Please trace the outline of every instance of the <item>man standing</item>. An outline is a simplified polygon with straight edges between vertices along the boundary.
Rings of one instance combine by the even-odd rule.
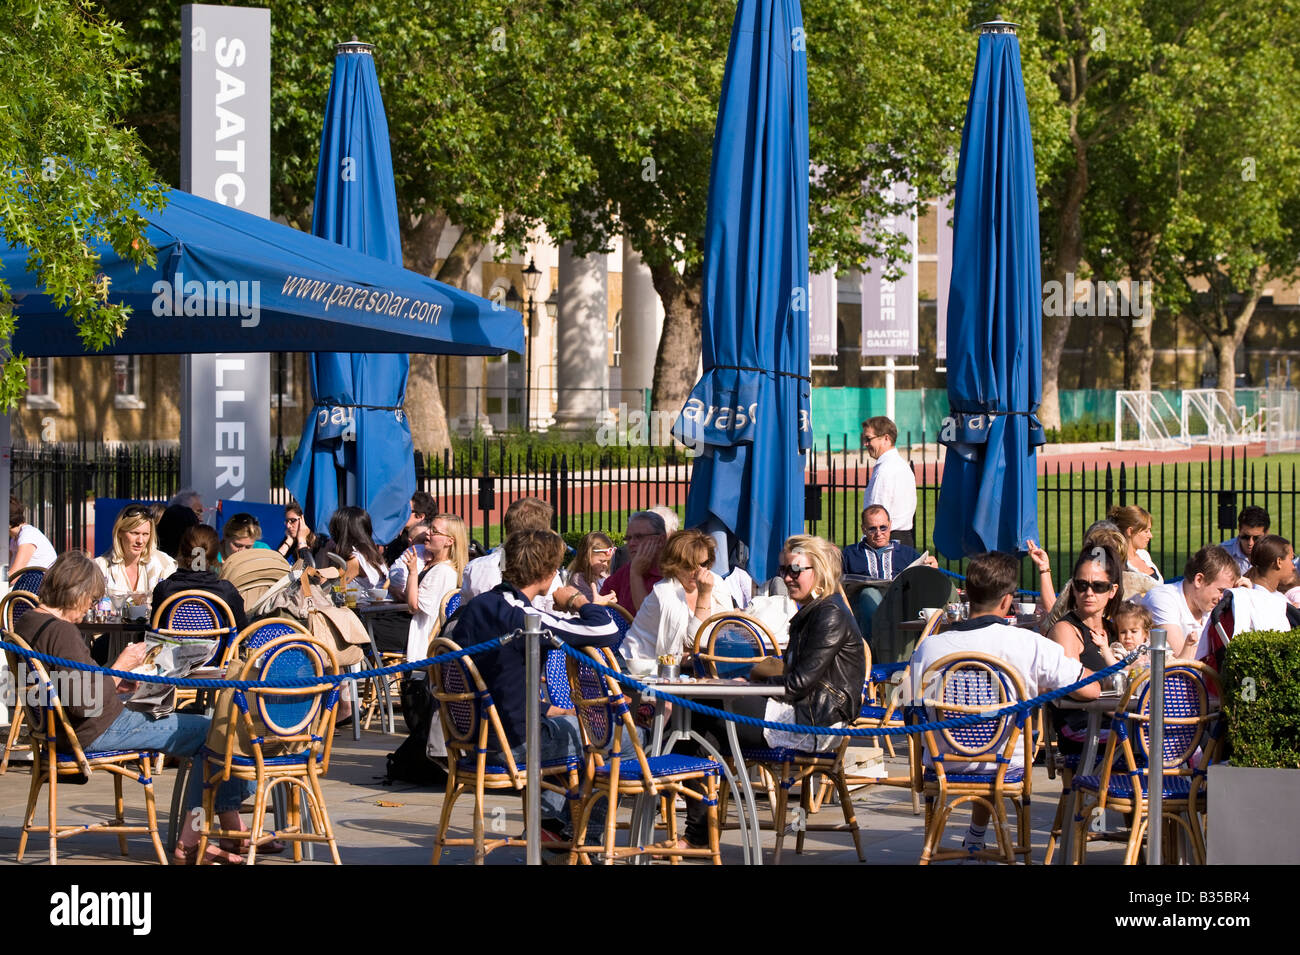
[[[869,504],[862,513],[862,524],[863,538],[859,542],[846,546],[842,551],[843,573],[867,577],[879,580],[892,580],[922,555],[914,548],[891,538],[891,518],[886,508],[878,504]],[[937,567],[937,560],[928,554],[923,562],[926,566]]]
[[[1240,574],[1244,576],[1251,568],[1251,555],[1254,544],[1268,532],[1271,523],[1269,515],[1262,507],[1253,505],[1243,508],[1239,515],[1237,536],[1221,544],[1235,561]]]
[[[619,604],[635,615],[651,588],[663,577],[657,561],[667,539],[666,527],[662,516],[651,511],[636,512],[629,518],[625,539],[630,561],[607,579],[601,589],[602,594],[614,594]]]
[[[868,452],[876,462],[866,492],[866,505],[879,504],[892,516],[891,538],[910,547],[914,546],[913,524],[916,507],[916,494],[915,477],[910,467],[896,449],[897,427],[889,417],[877,416],[864,421],[862,437]]]

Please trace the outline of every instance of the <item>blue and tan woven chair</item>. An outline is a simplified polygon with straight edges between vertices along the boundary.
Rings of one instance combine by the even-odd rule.
[[[605,605],[608,615],[619,631],[619,638],[611,647],[617,654],[633,622],[633,615],[625,608],[616,603]]]
[[[739,611],[730,611],[713,615],[701,623],[696,633],[693,651],[696,675],[714,678],[729,678],[746,677],[754,664],[764,657],[781,655],[771,630],[758,619]]]
[[[1018,854],[1030,863],[1030,810],[1033,733],[1022,732],[1030,716],[1011,714],[953,729],[927,730],[922,734],[929,763],[922,772],[922,790],[926,800],[926,834],[920,864],[949,859],[979,859],[1014,863]],[[931,663],[922,676],[923,706],[927,722],[936,722],[992,712],[1027,699],[1022,677],[1000,659],[984,653],[958,652]],[[954,809],[966,803],[984,805],[990,812],[990,826],[999,848],[974,851],[940,848],[940,842]],[[1006,808],[1009,801],[1016,811],[1017,841],[1012,844]],[[1011,766],[1017,746],[1023,749],[1023,765]]]
[[[1217,751],[1219,714],[1210,701],[1219,682],[1218,674],[1205,664],[1179,660],[1169,665],[1165,674],[1164,738],[1161,780],[1165,826],[1181,828],[1190,842],[1194,864],[1205,864],[1205,836],[1199,817],[1206,809],[1206,769]],[[1149,823],[1148,811],[1151,701],[1149,670],[1139,671],[1113,714],[1110,733],[1101,765],[1100,775],[1078,775],[1073,780],[1080,806],[1073,818],[1075,861],[1081,865],[1086,857],[1085,831],[1094,812],[1109,808],[1129,816],[1130,832],[1123,864],[1136,864]]]
[[[303,843],[327,843],[335,864],[341,864],[320,781],[328,770],[339,685],[322,680],[301,688],[222,689],[207,741],[196,756],[197,770],[203,773],[205,822],[197,853],[203,859],[209,839],[248,841],[248,864],[254,864],[258,848],[274,839],[292,842],[294,861],[301,861]],[[265,641],[245,663],[235,678],[248,681],[311,680],[339,674],[339,666],[332,648],[302,632]],[[253,815],[249,831],[223,830],[214,809],[218,785],[230,779],[250,780],[255,786]],[[288,791],[287,825],[273,829],[266,826],[266,814],[277,787]],[[306,806],[312,831],[302,825],[300,804]]]
[[[458,588],[445,595],[442,601],[439,617],[439,627],[451,618],[457,611],[461,604],[461,590]]]
[[[8,583],[11,591],[25,591],[35,594],[39,589],[47,568],[28,565],[10,574]]]
[[[35,593],[23,590],[12,590],[0,600],[0,625],[6,635],[15,632],[15,625],[24,613],[36,606],[38,601]],[[30,750],[30,745],[18,743],[25,721],[24,709],[20,706],[13,706],[10,712],[10,723],[2,757],[0,757],[0,775],[4,775],[7,771],[12,752]],[[10,676],[15,682],[18,678],[16,673]]]
[[[154,610],[151,629],[163,636],[190,639],[206,639],[215,641],[216,646],[213,654],[204,666],[224,666],[228,659],[228,652],[239,631],[235,623],[234,614],[223,599],[209,591],[187,590],[171,595]],[[192,689],[176,688],[176,708],[194,701],[198,694]]]
[[[570,693],[576,708],[587,756],[581,799],[574,824],[574,842],[569,862],[589,862],[592,854],[602,854],[607,865],[624,857],[644,855],[669,858],[674,864],[683,857],[709,858],[720,866],[718,807],[719,764],[712,760],[672,753],[654,757],[646,757],[627,700],[616,679],[567,654]],[[622,796],[643,797],[659,804],[667,823],[668,839],[665,845],[615,846],[618,802]],[[709,847],[700,849],[679,848],[675,803],[678,795],[691,799],[703,799],[708,807]],[[602,845],[587,845],[585,836],[596,802],[607,800]],[[612,650],[587,648],[581,652],[594,662],[613,670],[619,669]],[[704,782],[703,794],[684,785],[695,780]],[[634,755],[629,759],[621,757],[626,738]]]
[[[121,854],[128,855],[127,834],[149,833],[160,864],[168,864],[159,832],[152,773],[159,754],[145,751],[84,751],[64,711],[55,684],[40,661],[25,659],[23,669],[28,685],[19,689],[31,728],[33,759],[29,797],[16,855],[17,861],[22,862],[29,837],[32,833],[45,832],[49,837],[49,862],[56,865],[58,840],[84,832],[116,833]],[[61,777],[91,777],[95,771],[108,772],[114,781],[114,818],[106,822],[60,826],[57,819],[59,783]],[[139,782],[144,789],[147,826],[127,825],[124,820],[123,779]],[[46,826],[33,825],[40,792],[48,785]],[[5,635],[8,641],[26,650],[32,648],[11,631]],[[19,671],[17,655],[7,650],[10,668],[16,675]]]
[[[431,666],[432,691],[438,705],[447,752],[448,778],[431,862],[439,864],[446,846],[473,846],[475,864],[484,864],[487,854],[503,846],[524,845],[524,838],[504,836],[488,840],[484,831],[484,798],[487,791],[507,790],[523,794],[527,783],[527,770],[514,759],[492,697],[470,655]],[[542,764],[540,771],[543,787],[572,798],[577,789],[581,759],[576,756],[556,762]],[[475,800],[472,837],[450,838],[448,834],[454,802],[472,786]],[[460,651],[461,647],[447,638],[437,638],[430,648],[433,657]],[[504,757],[502,762],[489,762],[486,755],[494,749]],[[548,848],[568,848],[568,844],[548,843]]]

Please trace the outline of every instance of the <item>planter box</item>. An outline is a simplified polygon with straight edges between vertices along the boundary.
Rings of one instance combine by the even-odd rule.
[[[1213,865],[1230,864],[1300,864],[1300,817],[1295,810],[1296,799],[1300,792],[1300,769],[1253,768],[1216,764],[1208,769],[1208,835],[1207,862]]]

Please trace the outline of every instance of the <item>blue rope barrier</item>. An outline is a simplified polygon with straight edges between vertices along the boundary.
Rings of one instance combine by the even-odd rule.
[[[411,671],[426,669],[432,665],[444,663],[466,656],[476,655],[493,650],[516,638],[517,634],[509,635],[430,658],[376,669],[306,678],[288,678],[270,681],[250,681],[215,679],[196,679],[145,675],[88,664],[40,653],[0,640],[0,649],[62,669],[98,673],[137,683],[157,684],[196,689],[244,689],[257,688],[290,689],[311,687],[326,683],[339,684],[354,680],[359,681]]]
[[[1075,683],[1046,693],[1034,698],[982,714],[972,714],[947,720],[900,727],[861,727],[829,728],[772,722],[722,710],[684,698],[643,683],[597,662],[585,654],[550,635],[548,630],[547,635],[567,654],[584,664],[637,690],[651,699],[659,697],[694,712],[753,727],[822,736],[872,737],[909,734],[965,727],[1007,716],[1021,716],[1047,703],[1064,697],[1085,686],[1111,676],[1132,663],[1146,648],[1140,647],[1118,662]]]

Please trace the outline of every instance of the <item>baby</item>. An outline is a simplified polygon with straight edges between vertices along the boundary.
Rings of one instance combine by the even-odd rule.
[[[1120,604],[1113,617],[1118,631],[1118,640],[1107,647],[1099,647],[1101,654],[1109,666],[1148,642],[1153,620],[1151,613],[1146,607],[1129,600]],[[1144,652],[1134,662],[1133,666],[1148,666],[1148,655]]]

